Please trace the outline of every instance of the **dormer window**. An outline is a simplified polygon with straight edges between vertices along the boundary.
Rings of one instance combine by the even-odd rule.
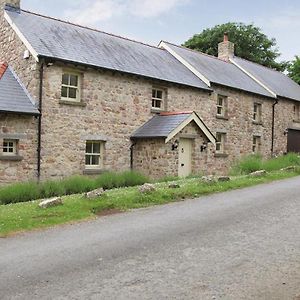
[[[70,72],[64,72],[62,75],[62,80],[61,95],[61,99],[67,101],[73,101],[80,102],[80,75],[76,73]]]
[[[154,88],[152,90],[152,109],[155,110],[164,110],[165,108],[165,103],[166,91],[164,89]]]

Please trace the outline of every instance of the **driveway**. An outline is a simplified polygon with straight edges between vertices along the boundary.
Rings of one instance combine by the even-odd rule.
[[[132,211],[127,213],[100,218],[94,221],[55,228],[0,240],[0,299],[156,299],[281,299],[300,299],[300,177],[240,190],[227,192],[157,207]]]

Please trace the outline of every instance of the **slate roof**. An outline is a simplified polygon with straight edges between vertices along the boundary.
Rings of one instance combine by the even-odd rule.
[[[48,57],[70,62],[74,62],[91,66],[124,72],[134,74],[165,81],[194,87],[209,90],[209,87],[165,50],[96,30],[28,12],[23,10],[19,10],[6,6],[5,10],[8,15],[14,24],[37,53],[39,57]]]
[[[270,97],[275,97],[252,79],[232,63],[226,62],[213,56],[209,55],[196,51],[180,46],[175,45],[164,41],[164,43],[174,51],[181,57],[191,65],[199,72],[207,78],[211,82],[217,84],[239,89],[240,90],[246,91],[265,96]]]
[[[277,71],[255,63],[236,57],[234,57],[233,60],[235,62],[249,73],[254,76],[261,82],[271,90],[279,96],[295,100],[300,101],[300,85],[299,85],[283,73]]]
[[[193,112],[183,112],[181,113],[176,113],[162,114],[156,115],[136,131],[135,131],[131,137],[135,139],[142,138],[167,138],[170,133],[193,114]]]
[[[15,113],[34,115],[39,115],[39,112],[29,94],[19,79],[14,72],[11,67],[5,67],[2,77],[0,75],[0,112]]]

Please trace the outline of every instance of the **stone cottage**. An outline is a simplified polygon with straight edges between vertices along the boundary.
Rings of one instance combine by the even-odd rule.
[[[156,47],[85,27],[22,10],[18,0],[0,0],[1,15],[0,60],[0,146],[0,184],[27,180],[59,178],[76,174],[95,175],[107,170],[121,171],[133,169],[155,178],[170,175],[186,176],[193,173],[226,173],[232,163],[243,155],[259,152],[265,157],[290,151],[300,151],[300,86],[283,74],[234,56],[234,46],[226,36],[219,46],[219,58],[197,52],[163,41]]]

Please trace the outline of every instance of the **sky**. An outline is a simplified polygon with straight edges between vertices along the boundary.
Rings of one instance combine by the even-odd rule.
[[[21,7],[24,9],[95,28],[157,46],[160,40],[165,40],[177,44],[181,44],[197,33],[216,25],[228,22],[241,22],[258,26],[268,37],[277,39],[277,47],[282,54],[279,60],[292,60],[296,55],[300,55],[300,0],[294,0],[206,0],[41,0],[21,0]]]

